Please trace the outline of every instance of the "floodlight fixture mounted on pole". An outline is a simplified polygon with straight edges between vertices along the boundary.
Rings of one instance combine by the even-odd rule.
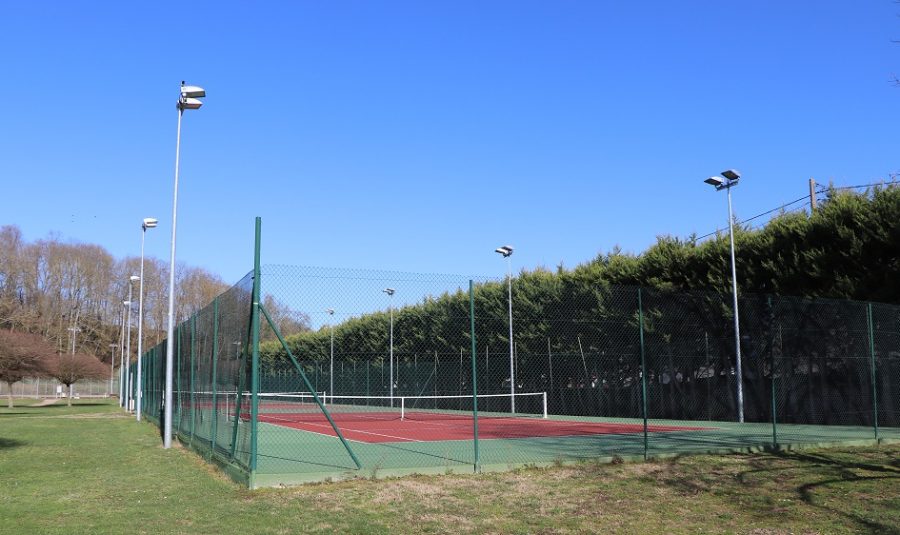
[[[738,299],[736,272],[733,217],[731,193],[731,188],[737,185],[742,175],[735,168],[721,172],[721,177],[709,177],[704,182],[715,187],[717,191],[726,190],[727,194],[731,265],[734,318],[734,327],[736,379],[737,389],[738,421],[744,423],[744,406],[742,376],[742,363],[740,341]]]
[[[393,407],[394,388],[394,374],[393,365],[394,361],[393,354],[393,313],[392,298],[395,292],[395,288],[386,288],[382,291],[390,297],[389,304],[390,325],[389,336],[389,378],[390,376],[389,385],[390,406]]]
[[[495,252],[501,254],[507,261],[508,302],[509,318],[509,343],[510,365],[510,383],[511,405],[511,412],[515,414],[515,381],[514,350],[513,325],[512,304],[511,281],[511,261],[510,257],[513,253],[513,246],[505,245],[495,249]]]
[[[329,395],[333,398],[334,394],[334,334],[333,321],[334,309],[328,309],[325,311],[331,318],[329,319],[330,335],[330,371],[329,375],[330,379]]]
[[[187,85],[182,81],[180,91],[180,96],[176,105],[178,111],[173,206],[169,282],[166,353],[164,399],[163,448],[170,448],[172,443],[172,404],[174,335],[175,275],[176,243],[177,205],[180,155],[181,123],[184,110],[189,109],[196,110],[202,106],[201,98],[206,96],[205,90],[197,86]]]
[[[159,221],[154,218],[145,218],[142,220],[140,277],[139,290],[138,331],[138,336],[136,382],[135,406],[136,420],[141,422],[142,404],[142,343],[143,335],[142,331],[143,317],[143,293],[144,271],[144,247],[145,237],[147,229],[157,227]]]

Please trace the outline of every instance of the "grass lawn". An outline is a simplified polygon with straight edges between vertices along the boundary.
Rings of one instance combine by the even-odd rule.
[[[295,488],[248,491],[230,482],[193,453],[180,448],[162,450],[158,428],[123,415],[114,400],[80,400],[70,409],[63,402],[44,407],[24,406],[0,410],[0,533],[243,533],[347,532],[364,533],[443,533],[452,532],[529,533],[605,532],[638,533],[871,533],[900,534],[900,446],[814,450],[788,453],[685,457],[652,463],[603,465],[594,463],[468,476],[420,476],[389,480],[365,480],[309,485]]]

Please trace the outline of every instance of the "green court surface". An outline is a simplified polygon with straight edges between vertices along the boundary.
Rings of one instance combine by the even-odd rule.
[[[648,433],[645,440],[642,420],[552,416],[550,420],[638,426],[639,432],[605,433],[577,436],[539,436],[524,438],[499,438],[478,440],[480,469],[484,471],[507,470],[522,466],[566,463],[589,460],[641,460],[647,457],[667,457],[684,454],[743,451],[774,448],[772,423],[699,422],[695,421],[649,420],[648,425],[689,429]],[[363,467],[359,470],[340,441],[333,436],[259,422],[258,463],[249,483],[253,487],[287,485],[306,482],[366,477],[382,477],[435,473],[472,473],[475,469],[475,443],[471,440],[445,440],[378,442],[348,441]],[[870,427],[783,424],[777,426],[777,447],[782,449],[843,444],[876,444],[875,430]],[[878,430],[878,440],[884,442],[900,441],[900,428],[883,428]],[[233,423],[222,419],[218,424],[220,442],[231,434]],[[236,456],[248,455],[243,440]],[[195,436],[193,445],[203,447],[203,441]],[[204,434],[198,426],[197,435]]]

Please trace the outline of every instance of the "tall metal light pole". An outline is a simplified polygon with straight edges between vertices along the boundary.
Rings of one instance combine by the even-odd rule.
[[[69,327],[68,329],[72,334],[71,354],[74,358],[75,353],[76,341],[77,333],[82,331],[77,326]],[[70,400],[73,396],[74,384],[70,384],[68,394]],[[77,321],[77,314],[76,319]]]
[[[111,349],[111,372],[109,386],[109,396],[113,395],[114,370],[115,366],[114,367],[115,357],[115,350],[118,344],[112,343],[108,345]]]
[[[737,398],[738,404],[738,421],[744,423],[744,406],[742,380],[742,366],[740,340],[738,305],[738,292],[737,288],[735,254],[733,219],[731,188],[737,185],[741,177],[737,170],[731,169],[721,172],[723,178],[717,177],[706,178],[705,183],[712,185],[719,191],[723,189],[727,192],[730,247],[734,316],[734,332],[736,363]]]
[[[206,96],[205,90],[197,86],[187,86],[183,81],[180,90],[180,96],[177,102],[178,117],[177,128],[175,170],[172,225],[171,248],[169,275],[168,317],[166,349],[166,359],[164,405],[163,448],[170,448],[172,441],[172,403],[174,335],[174,310],[176,237],[178,181],[179,173],[181,128],[182,116],[185,109],[198,109],[203,105],[200,99]]]
[[[509,312],[509,343],[510,365],[510,382],[511,404],[511,412],[515,414],[515,381],[514,350],[513,325],[512,304],[511,281],[511,261],[510,257],[513,253],[513,246],[505,245],[494,250],[507,259],[508,304]]]
[[[130,305],[130,301],[123,301],[122,322],[120,341],[119,345],[120,353],[119,389],[120,393],[119,403],[120,407],[125,407],[125,344],[125,333],[126,326],[125,322],[126,318],[127,310]]]
[[[329,321],[330,331],[330,382],[329,395],[332,396],[332,401],[334,394],[334,336],[333,321],[334,309],[327,309],[326,312],[330,317]]]
[[[126,389],[126,410],[131,410],[132,394],[131,361],[130,343],[131,339],[131,310],[133,302],[132,294],[133,292],[133,283],[139,281],[140,277],[133,275],[129,277],[129,294],[127,311],[126,348]]]
[[[138,328],[137,364],[136,378],[136,398],[135,409],[137,421],[141,421],[142,403],[142,341],[143,335],[142,331],[143,315],[143,292],[144,270],[144,242],[147,228],[154,228],[158,225],[158,220],[154,218],[146,218],[142,220],[141,257],[140,272],[139,295]]]
[[[390,379],[389,382],[390,402],[392,408],[393,406],[394,389],[393,352],[393,316],[392,297],[395,292],[395,288],[386,288],[382,291],[389,296],[390,331],[389,338],[389,358],[390,362],[389,369],[389,375]]]

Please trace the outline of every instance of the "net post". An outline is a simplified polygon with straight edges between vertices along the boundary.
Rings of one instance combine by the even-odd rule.
[[[867,316],[870,356],[870,373],[872,388],[874,435],[876,443],[879,439],[878,412],[877,397],[877,373],[874,343],[874,326],[872,308],[872,304],[870,301],[867,305]]]
[[[290,350],[279,329],[268,313],[265,307],[260,302],[258,309],[265,317],[269,325],[284,349],[304,383],[307,390],[312,393],[315,402],[323,412],[332,428],[335,432],[358,469],[362,469],[362,465],[338,426],[337,426],[328,410],[322,402],[320,397]]]
[[[643,437],[644,459],[647,460],[648,456],[648,418],[647,395],[647,375],[645,351],[644,330],[642,299],[642,288],[637,289],[640,344],[641,370],[642,401],[643,423]]]
[[[543,418],[546,419],[548,418],[548,398],[547,393],[545,390],[542,394],[543,408]]]
[[[401,396],[400,398],[401,416],[401,421],[405,420],[405,397]]]
[[[218,350],[218,331],[219,309],[218,305],[219,301],[218,295],[213,302],[213,327],[212,362],[212,415],[210,445],[211,451],[211,455],[215,452],[217,437],[218,409],[217,400],[217,372]]]
[[[477,375],[477,349],[475,325],[474,290],[474,283],[470,278],[469,283],[470,326],[471,352],[472,380],[473,420],[474,472],[479,474],[480,470],[480,459],[479,442],[478,419]]]
[[[252,294],[251,321],[251,426],[251,436],[250,469],[252,474],[257,468],[258,440],[258,411],[259,371],[259,352],[260,322],[259,318],[260,298],[260,273],[261,227],[261,217],[255,217],[254,272]]]

